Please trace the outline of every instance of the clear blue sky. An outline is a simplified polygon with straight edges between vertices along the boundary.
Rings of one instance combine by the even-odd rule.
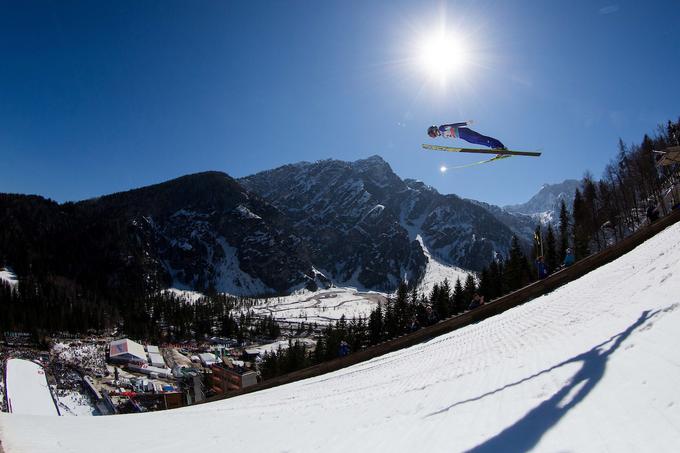
[[[580,177],[588,169],[598,178],[607,162],[616,154],[618,138],[636,144],[659,124],[680,116],[680,1],[466,1],[434,2],[394,1],[185,1],[39,2],[2,0],[0,12],[0,192],[35,193],[60,201],[77,200],[146,185],[203,170],[222,170],[237,178],[292,162],[332,158],[351,161],[379,153],[400,177],[421,179],[439,190],[501,205],[526,201],[545,183]],[[474,161],[475,157],[421,151],[427,125],[474,119],[474,129],[502,140],[510,149],[543,149],[543,158],[514,158],[483,166],[440,173],[440,165],[454,166]],[[441,52],[441,59],[456,67],[444,85],[422,68],[419,42],[444,26],[456,36],[467,57]]]

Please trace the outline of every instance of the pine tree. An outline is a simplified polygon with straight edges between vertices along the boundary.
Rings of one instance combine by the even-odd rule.
[[[590,253],[588,244],[590,239],[588,227],[588,218],[589,214],[581,193],[578,187],[575,192],[573,212],[574,224],[573,231],[574,253],[577,260],[581,259],[589,255]]]
[[[505,294],[504,286],[503,265],[503,261],[492,260],[489,266],[489,300],[492,300],[496,298],[500,297]]]
[[[383,304],[379,303],[375,310],[373,310],[369,316],[368,328],[369,332],[369,340],[370,344],[375,344],[379,343],[382,339],[384,335],[384,331],[383,314],[382,305]]]
[[[446,278],[440,286],[437,295],[436,300],[434,304],[434,308],[438,315],[440,319],[444,319],[448,318],[451,314],[450,289],[449,283]]]
[[[361,316],[353,322],[352,330],[352,334],[349,342],[351,351],[357,351],[364,348],[367,342],[367,325],[363,316]]]
[[[441,316],[438,310],[437,306],[439,302],[440,298],[439,294],[440,292],[439,284],[434,284],[429,297],[429,304],[441,320]]]
[[[599,201],[596,187],[591,174],[586,172],[583,179],[582,184],[584,188],[583,192],[585,221],[585,228],[588,233],[589,238],[593,238],[598,251],[602,249],[602,243],[600,237],[599,230],[600,222],[598,214],[599,208],[598,203]]]
[[[558,260],[561,264],[563,262],[566,255],[566,251],[569,247],[569,235],[570,217],[564,199],[562,199],[560,204],[559,225],[559,239],[558,256]]]
[[[548,224],[545,243],[545,262],[548,268],[548,272],[554,272],[559,265],[559,261],[558,254],[556,248],[556,241],[553,229],[551,224]]]
[[[530,279],[530,269],[529,264],[524,253],[521,249],[517,236],[513,235],[511,242],[511,246],[508,259],[505,264],[504,275],[505,284],[508,291],[513,291],[522,287],[529,283]]]
[[[455,313],[462,313],[466,308],[464,301],[464,293],[462,284],[459,277],[458,277],[454,286],[453,296],[452,296]]]
[[[485,301],[489,301],[492,300],[492,283],[490,280],[490,275],[489,271],[487,267],[482,269],[480,275],[478,291],[480,295],[484,297]]]
[[[277,352],[268,353],[267,351],[264,355],[260,368],[263,379],[269,379],[276,376],[280,374],[278,356]]]
[[[327,352],[325,343],[325,339],[322,334],[317,340],[314,352],[313,359],[313,363],[321,363],[325,357]]]
[[[469,306],[470,302],[471,302],[474,295],[477,290],[475,279],[472,274],[468,274],[465,281],[463,288],[463,303],[465,307]]]
[[[408,307],[408,287],[405,281],[401,281],[397,290],[397,298],[395,304],[395,332],[398,336],[406,331],[407,323],[410,318]]]
[[[416,306],[418,303],[418,297],[417,286],[413,285],[411,289],[410,298],[409,297],[409,302],[411,306]]]

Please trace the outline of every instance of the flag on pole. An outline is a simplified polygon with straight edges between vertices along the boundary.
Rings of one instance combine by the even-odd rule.
[[[542,239],[538,231],[535,231],[534,235],[534,239],[537,246],[536,249],[538,254],[539,252],[541,257],[542,255],[543,257],[543,248]]]

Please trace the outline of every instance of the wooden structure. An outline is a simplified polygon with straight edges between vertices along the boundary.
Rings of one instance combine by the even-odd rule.
[[[672,210],[680,207],[680,188],[679,173],[676,166],[675,170],[668,179],[670,185],[665,192],[661,194],[661,201],[664,208],[668,207]],[[653,151],[657,153],[661,155],[655,164],[659,167],[669,167],[675,165],[680,164],[680,146],[667,147],[664,151]]]
[[[661,154],[661,158],[657,162],[657,166],[665,166],[677,164],[680,164],[680,146],[671,147],[667,148],[663,151],[654,151]]]
[[[257,384],[257,376],[254,371],[238,366],[230,366],[220,363],[216,363],[211,366],[212,373],[210,376],[211,388],[215,393],[219,395],[234,391],[238,391]]]

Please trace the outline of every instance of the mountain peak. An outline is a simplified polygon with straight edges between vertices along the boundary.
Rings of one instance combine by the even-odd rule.
[[[567,179],[560,183],[552,184],[543,184],[540,189],[530,200],[525,203],[505,206],[504,209],[509,212],[529,215],[543,223],[554,223],[558,218],[561,201],[565,201],[567,208],[571,209],[575,189],[580,187],[580,181],[572,179]]]
[[[395,174],[390,166],[381,156],[374,155],[364,159],[358,160],[354,162],[350,163],[351,168],[356,171],[362,178],[366,178],[370,183],[380,187],[392,186],[401,188],[403,184],[402,180]]]
[[[355,161],[355,164],[377,165],[388,165],[386,161],[380,156],[376,154],[376,155],[369,156],[368,158],[362,159]]]

